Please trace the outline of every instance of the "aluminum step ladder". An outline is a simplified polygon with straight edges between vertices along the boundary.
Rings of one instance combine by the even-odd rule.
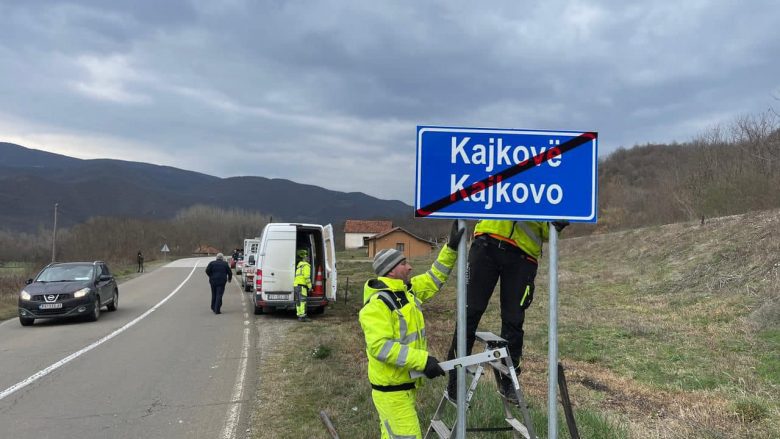
[[[502,401],[504,412],[504,417],[509,426],[494,428],[467,428],[466,431],[512,431],[514,439],[537,439],[533,429],[530,413],[511,359],[508,354],[508,341],[490,332],[476,332],[476,340],[485,343],[485,351],[479,354],[458,358],[440,363],[444,370],[452,370],[458,366],[466,368],[467,376],[473,377],[466,388],[466,407],[467,411],[480,379],[486,374],[486,368],[491,368],[494,372],[496,384],[500,386],[502,375],[512,380],[519,407],[524,423],[515,418],[511,409],[515,404],[511,402],[497,389],[497,393]],[[447,439],[454,436],[457,419],[449,426],[442,420],[442,416],[448,406],[457,407],[457,403],[449,398],[446,388],[443,396],[432,418],[431,423],[425,434],[424,439],[434,438]]]

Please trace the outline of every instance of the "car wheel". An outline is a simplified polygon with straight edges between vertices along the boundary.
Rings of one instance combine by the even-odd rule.
[[[19,319],[22,326],[32,326],[34,322],[34,318],[30,318],[22,317],[20,315]]]
[[[87,320],[93,322],[98,320],[100,315],[100,308],[101,308],[99,296],[96,296],[93,312],[87,316]]]
[[[263,307],[258,307],[256,304],[254,308],[254,313],[255,315],[259,315],[264,314],[264,311]]]
[[[115,290],[114,293],[112,301],[107,307],[108,312],[109,311],[116,311],[118,307],[119,295],[117,290]]]

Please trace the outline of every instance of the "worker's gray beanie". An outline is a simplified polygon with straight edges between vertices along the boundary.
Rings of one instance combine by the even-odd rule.
[[[383,249],[376,254],[373,261],[373,268],[375,273],[379,276],[384,276],[394,268],[398,264],[406,258],[403,253],[394,249]]]

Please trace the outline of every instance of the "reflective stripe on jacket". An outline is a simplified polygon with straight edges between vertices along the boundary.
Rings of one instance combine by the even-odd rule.
[[[523,250],[529,255],[537,259],[541,258],[543,242],[547,241],[549,236],[549,226],[548,222],[526,221],[493,220],[479,220],[475,227],[475,235],[484,234],[485,233],[505,238],[514,242],[516,246]]]
[[[311,279],[311,265],[306,261],[301,261],[297,264],[296,271],[294,281],[294,286],[304,286],[310,290],[312,286]]]
[[[369,380],[373,385],[390,386],[419,381],[410,378],[409,374],[411,370],[423,371],[428,355],[424,320],[420,305],[433,297],[447,280],[457,258],[457,252],[445,246],[441,251],[429,270],[425,273],[412,277],[409,284],[405,284],[403,280],[385,277],[381,277],[367,281],[364,287],[364,305],[359,314],[359,320],[365,336]]]

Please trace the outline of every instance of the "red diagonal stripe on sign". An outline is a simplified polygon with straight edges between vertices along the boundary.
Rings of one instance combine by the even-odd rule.
[[[560,145],[554,147],[516,165],[507,168],[496,174],[474,183],[468,187],[441,198],[415,211],[415,217],[425,217],[459,201],[478,193],[498,183],[506,180],[550,159],[561,155],[581,145],[598,138],[598,132],[586,132]]]

